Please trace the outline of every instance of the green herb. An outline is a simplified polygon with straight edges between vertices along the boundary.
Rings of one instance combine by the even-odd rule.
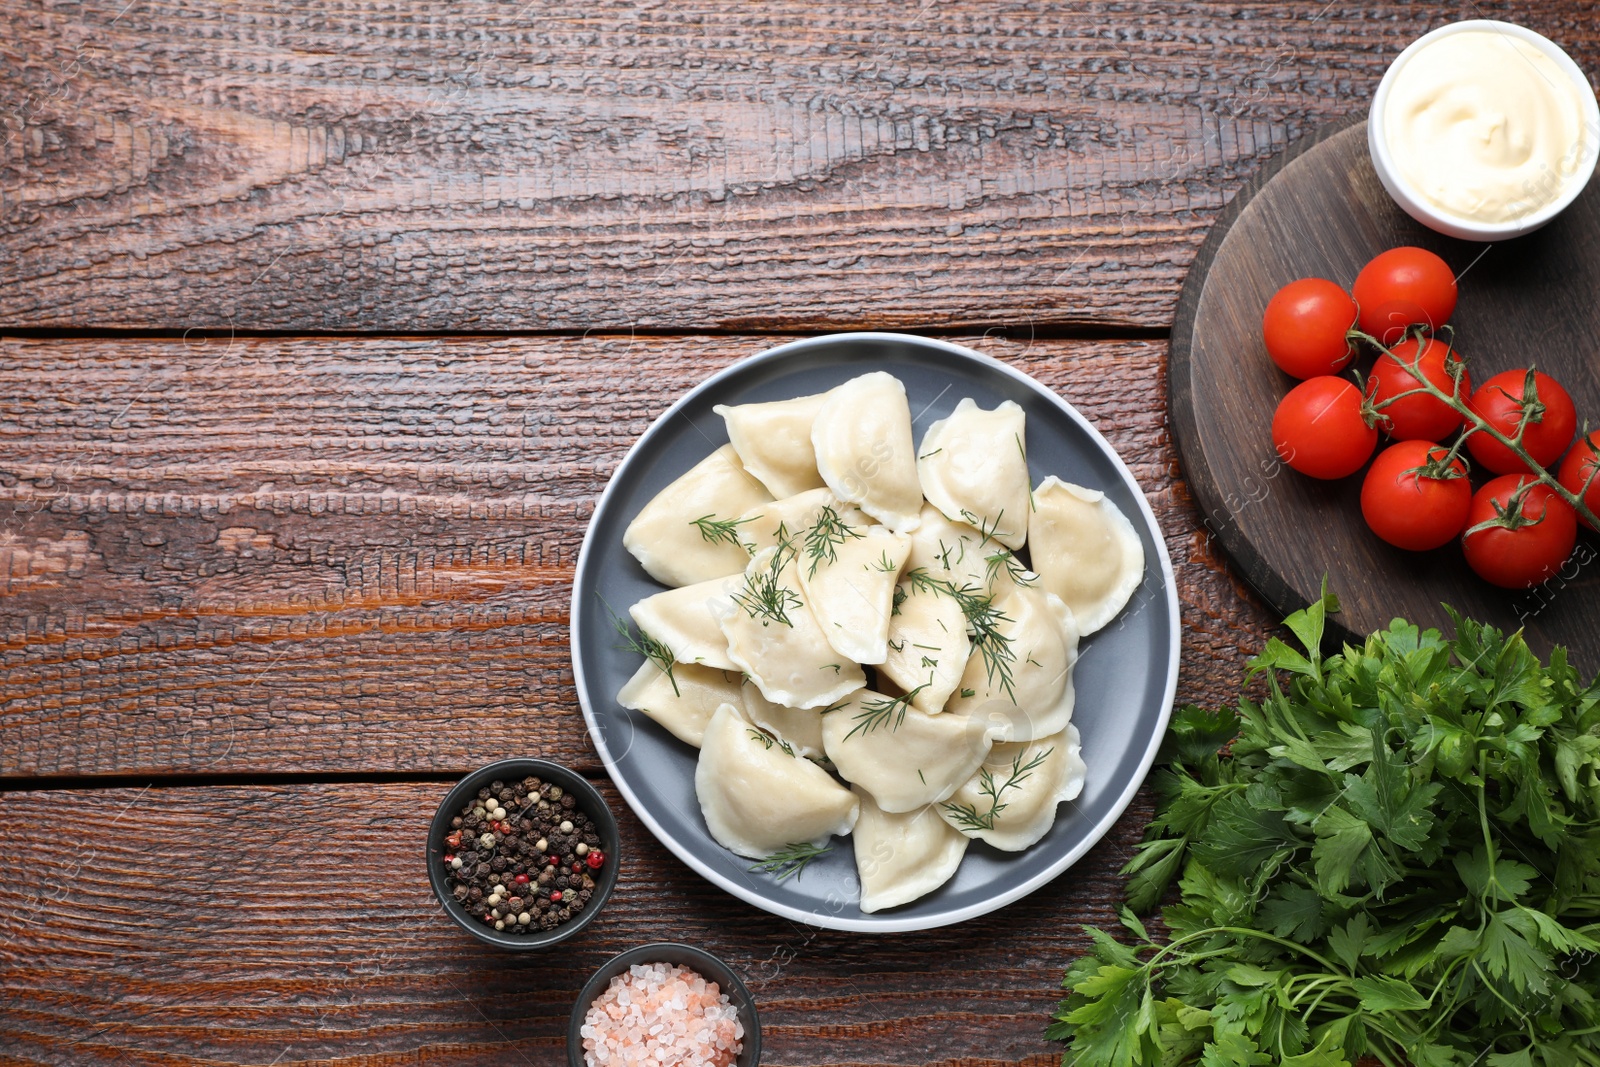
[[[964,688],[960,690],[960,696],[963,698],[973,698],[976,694],[976,690],[968,688]]]
[[[933,577],[923,568],[914,568],[906,574],[907,581],[918,591],[942,593],[955,599],[967,621],[969,635],[984,664],[988,683],[1002,690],[1015,703],[1014,683],[1012,673],[1015,655],[1010,638],[1001,632],[1001,625],[1012,620],[994,605],[992,596],[984,595],[971,586],[957,587],[947,579]]]
[[[804,534],[804,550],[809,563],[807,578],[815,577],[818,566],[825,560],[830,563],[837,562],[837,547],[849,538],[859,539],[864,535],[842,520],[832,506],[824,505],[819,511],[817,520]]]
[[[942,452],[942,447],[918,456],[917,459],[929,458]]]
[[[674,657],[671,649],[640,628],[636,635],[630,623],[612,609],[608,602],[601,598],[609,616],[613,629],[623,641],[617,648],[640,655],[656,665],[668,678],[676,695],[681,696],[674,674]]]
[[[979,771],[980,794],[989,799],[988,808],[980,813],[974,805],[947,803],[941,805],[954,821],[959,829],[970,832],[993,830],[998,817],[1009,804],[1000,798],[1009,790],[1020,787],[1053,752],[1052,748],[1036,754],[1026,765],[1022,763],[1022,751],[1014,757],[1006,780],[999,784],[986,766]]]
[[[1011,551],[1003,549],[995,553],[985,557],[986,567],[986,584],[992,588],[1000,571],[1004,569],[1016,584],[1024,586],[1033,585],[1038,576],[1029,571]]]
[[[893,598],[891,615],[898,615],[908,595],[908,589],[902,584],[896,586],[893,594]]]
[[[791,843],[775,854],[748,868],[750,872],[768,873],[777,875],[777,881],[782,882],[792,876],[798,875],[814,860],[831,851],[831,846],[820,846],[808,843]]]
[[[724,543],[735,547],[746,548],[738,536],[738,526],[753,520],[748,517],[734,520],[718,520],[711,513],[691,521],[691,524],[697,527],[704,541],[711,544]]]
[[[898,697],[883,697],[871,700],[865,700],[860,703],[861,710],[853,718],[856,724],[845,736],[845,741],[858,734],[866,735],[882,725],[891,730],[897,729],[902,724],[913,699],[928,683],[924,683]]]
[[[731,597],[751,618],[761,620],[763,627],[775,622],[793,627],[787,613],[789,609],[804,606],[799,596],[780,581],[782,572],[793,555],[793,548],[781,523],[778,530],[779,544],[769,558],[765,569],[747,576],[744,589]]]
[[[899,568],[891,559],[888,555],[886,549],[880,553],[880,559],[871,564],[872,568],[884,573],[893,573],[897,572]]]
[[[948,571],[953,570],[955,566],[960,564],[964,561],[966,546],[966,539],[959,536],[954,546],[946,546],[941,538],[939,543],[941,551],[936,556],[943,568]],[[956,557],[953,565],[950,557],[951,553],[959,548],[961,553]]]
[[[795,757],[796,753],[790,744],[761,730],[753,728],[748,728],[748,732],[752,739],[762,742],[767,750],[771,750],[775,745],[791,757]]]
[[[978,528],[980,536],[979,548],[993,540],[1003,518],[1004,509],[997,513],[992,524],[988,524],[978,516],[966,509],[962,509],[960,513],[963,519],[970,525]]]
[[[1175,715],[1163,749],[1156,816],[1127,871],[1133,875],[1122,920],[1132,945],[1091,929],[1092,950],[1069,967],[1051,1036],[1069,1041],[1067,1062],[1147,1065],[1287,1064],[1337,1067],[1367,1055],[1390,1067],[1547,1067],[1600,1062],[1600,773],[1600,683],[1585,684],[1559,647],[1543,665],[1521,638],[1454,615],[1454,638],[1398,621],[1326,660],[1321,653],[1326,616],[1338,603],[1327,596],[1285,621],[1304,651],[1274,637],[1250,667],[1264,681],[1263,700],[1242,699],[1236,712],[1187,708]],[[1133,914],[1153,908],[1176,877],[1177,899],[1161,913],[1167,930],[1158,943]]]

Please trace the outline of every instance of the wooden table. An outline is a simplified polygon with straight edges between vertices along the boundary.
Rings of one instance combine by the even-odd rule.
[[[1306,131],[1364,107],[1388,58],[1425,29],[1478,12],[1530,24],[1600,70],[1600,5],[1590,2],[1443,5],[1244,2],[993,3],[541,3],[399,0],[7,0],[0,7],[0,806],[11,863],[0,885],[0,1064],[558,1064],[574,991],[609,954],[650,939],[679,938],[723,954],[749,978],[763,1009],[768,1064],[1053,1064],[1060,1052],[1040,1035],[1083,924],[1111,922],[1125,863],[1151,809],[1146,795],[1086,860],[1029,900],[957,928],[868,939],[805,928],[745,906],[692,875],[619,806],[627,848],[622,889],[580,942],[547,958],[497,955],[451,927],[428,894],[421,857],[425,823],[450,781],[497,756],[538,753],[605,780],[577,711],[566,646],[571,569],[594,499],[633,438],[675,397],[710,372],[789,337],[859,327],[946,335],[1018,365],[1076,404],[1126,457],[1157,511],[1178,575],[1185,633],[1179,701],[1227,702],[1274,620],[1229,574],[1196,521],[1165,424],[1165,342],[1181,277],[1217,211],[1255,166]]]

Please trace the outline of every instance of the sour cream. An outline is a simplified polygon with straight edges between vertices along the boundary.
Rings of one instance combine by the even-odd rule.
[[[1465,29],[1420,42],[1421,47],[1396,63],[1382,107],[1382,134],[1394,172],[1427,207],[1470,223],[1500,224],[1525,218],[1569,196],[1573,182],[1588,180],[1597,132],[1585,124],[1595,96],[1554,59],[1529,41],[1496,29]]]

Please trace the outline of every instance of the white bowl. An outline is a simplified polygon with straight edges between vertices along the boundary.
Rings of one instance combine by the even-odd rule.
[[[1372,100],[1367,127],[1369,148],[1376,174],[1390,195],[1412,218],[1441,233],[1466,240],[1495,241],[1519,236],[1541,228],[1574,201],[1586,186],[1600,158],[1600,105],[1586,76],[1562,48],[1540,34],[1519,25],[1495,20],[1475,19],[1452,23],[1423,35],[1402,51],[1385,73]],[[1529,215],[1502,222],[1483,222],[1446,212],[1428,202],[1398,171],[1385,138],[1383,115],[1396,74],[1416,52],[1441,37],[1473,30],[1501,32],[1528,42],[1551,59],[1578,85],[1586,134],[1585,152],[1557,196]]]

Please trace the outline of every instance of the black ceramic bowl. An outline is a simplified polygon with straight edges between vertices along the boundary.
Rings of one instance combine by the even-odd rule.
[[[548,948],[571,939],[592,922],[605,905],[617,881],[620,855],[618,826],[600,794],[585,778],[555,763],[531,758],[512,758],[493,763],[460,781],[443,799],[432,822],[426,848],[426,861],[430,886],[447,914],[462,928],[483,942],[510,950],[535,950]],[[584,910],[577,917],[552,929],[522,934],[498,931],[473,918],[452,896],[443,859],[446,849],[445,838],[451,829],[451,821],[472,796],[496,779],[511,781],[533,776],[574,796],[579,809],[595,823],[606,860],[600,870],[595,889]]]
[[[624,952],[612,958],[599,968],[580,991],[569,1022],[567,1052],[569,1067],[586,1067],[581,1032],[590,1005],[607,987],[612,979],[635,964],[652,963],[678,964],[691,968],[709,981],[714,981],[735,1007],[744,1030],[742,1049],[735,1061],[736,1067],[757,1067],[760,1061],[761,1043],[759,1017],[753,997],[738,975],[719,958],[707,952],[681,943],[663,942],[644,945]]]

